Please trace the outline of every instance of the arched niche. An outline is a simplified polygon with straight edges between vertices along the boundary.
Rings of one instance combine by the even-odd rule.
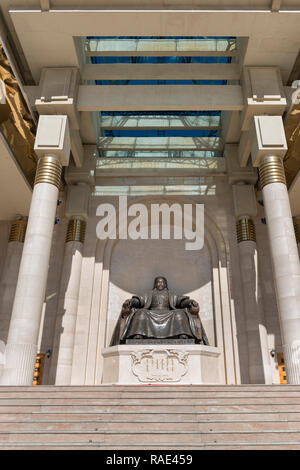
[[[156,275],[164,275],[168,278],[170,290],[177,293],[189,295],[200,303],[201,319],[209,337],[210,344],[219,348],[221,352],[220,365],[223,383],[237,383],[237,357],[233,329],[234,329],[228,281],[227,250],[222,234],[210,215],[205,212],[204,237],[205,241],[203,249],[199,251],[185,251],[184,246],[185,240],[98,240],[95,258],[94,283],[89,336],[89,342],[87,362],[86,383],[101,383],[102,377],[103,359],[100,351],[109,345],[110,339],[123,301],[134,293],[141,293],[151,289],[153,280]],[[182,197],[166,197],[157,197],[139,198],[138,201],[148,206],[152,203],[171,203],[190,204],[195,201]],[[132,199],[130,205],[136,202]],[[155,249],[155,255],[150,255]]]

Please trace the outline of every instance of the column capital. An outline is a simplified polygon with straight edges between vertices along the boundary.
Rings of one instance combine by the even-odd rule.
[[[262,190],[266,185],[274,183],[281,183],[286,184],[285,174],[284,169],[283,162],[281,157],[274,155],[276,156],[266,156],[262,158],[259,166],[260,186]]]
[[[268,116],[254,116],[250,132],[251,138],[251,152],[252,162],[254,167],[259,167],[264,157],[275,156],[283,158],[287,150],[287,145],[283,123],[281,116]]]
[[[11,228],[9,238],[9,242],[17,242],[24,243],[27,225],[27,218],[19,218],[21,219],[14,220],[11,225]]]
[[[61,186],[61,180],[62,166],[59,159],[55,156],[43,156],[39,159],[35,178],[34,185],[38,184],[43,183],[51,184],[55,186],[60,190]]]
[[[237,237],[238,244],[239,243],[249,241],[256,243],[256,237],[255,226],[253,220],[249,217],[240,217],[236,223]]]
[[[84,220],[77,218],[73,218],[69,220],[68,225],[66,237],[66,243],[71,242],[77,242],[84,243],[86,226],[86,222]]]
[[[39,157],[50,156],[56,157],[60,161],[61,165],[66,166],[69,164],[71,145],[68,118],[66,115],[41,115],[39,119],[34,148],[35,152]]]

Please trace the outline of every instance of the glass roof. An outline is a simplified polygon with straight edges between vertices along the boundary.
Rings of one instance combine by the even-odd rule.
[[[99,148],[99,155],[103,158],[205,158],[222,157],[223,145],[221,137],[221,111],[140,111],[108,111],[100,113]],[[97,37],[91,36],[86,38],[85,48],[87,63],[94,64],[154,64],[188,64],[229,64],[234,60],[236,63],[236,37],[158,37],[154,36],[140,37]],[[226,85],[228,80],[192,80],[188,79],[180,80],[141,80],[132,78],[124,80],[94,80],[95,84],[101,86],[111,86],[126,85],[130,86],[149,85],[178,85],[178,87],[188,85]]]

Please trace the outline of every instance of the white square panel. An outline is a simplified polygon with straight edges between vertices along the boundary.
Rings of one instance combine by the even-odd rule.
[[[283,147],[285,143],[285,138],[282,132],[282,118],[279,116],[272,116],[270,119],[270,116],[260,116],[258,119],[258,125],[260,136],[261,143],[263,147]]]

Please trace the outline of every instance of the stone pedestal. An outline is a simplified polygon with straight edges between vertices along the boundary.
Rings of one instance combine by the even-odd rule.
[[[153,344],[137,345],[125,344],[102,349],[101,353],[104,359],[103,376],[102,384],[115,384],[119,385],[124,384],[131,385],[152,383],[161,384],[216,384],[220,383],[220,350],[215,347],[191,344],[180,345],[162,344]]]

